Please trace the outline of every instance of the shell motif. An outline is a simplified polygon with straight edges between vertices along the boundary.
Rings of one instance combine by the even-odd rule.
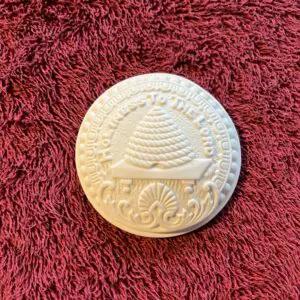
[[[162,209],[170,212],[174,212],[178,209],[178,205],[176,195],[173,190],[161,183],[153,183],[149,185],[142,191],[138,201],[138,207],[140,211],[147,212],[153,209],[158,207]]]
[[[168,114],[166,110],[158,106],[153,106],[138,125],[135,131],[129,140],[128,147],[126,151],[125,159],[128,163],[141,168],[154,168],[154,167],[163,169],[175,167],[188,163],[196,157],[188,140],[181,130]]]

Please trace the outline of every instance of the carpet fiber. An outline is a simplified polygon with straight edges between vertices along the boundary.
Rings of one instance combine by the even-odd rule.
[[[297,35],[299,8],[296,1],[288,0],[248,1],[244,0],[200,1],[175,0],[153,1],[148,0],[98,1],[44,0],[22,1],[2,0],[0,4],[0,172],[0,299],[268,299],[299,299],[300,258],[299,249],[299,146],[299,75],[297,65],[300,43]],[[138,237],[124,232],[107,223],[88,203],[77,178],[74,160],[75,140],[82,118],[95,99],[110,86],[128,77],[149,72],[167,72],[182,75],[198,83],[218,98],[234,120],[241,138],[243,163],[241,177],[234,196],[223,211],[205,227],[184,236],[166,239],[154,239]]]

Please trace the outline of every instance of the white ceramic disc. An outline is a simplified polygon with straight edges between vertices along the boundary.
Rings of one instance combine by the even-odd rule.
[[[241,156],[239,139],[233,123],[224,109],[215,98],[197,84],[180,76],[161,73],[153,73],[130,78],[115,85],[102,94],[93,104],[87,113],[80,128],[76,145],[76,165],[80,181],[87,197],[93,206],[107,221],[128,232],[149,237],[168,237],[183,234],[202,226],[210,220],[223,208],[230,198],[238,181],[241,162]]]

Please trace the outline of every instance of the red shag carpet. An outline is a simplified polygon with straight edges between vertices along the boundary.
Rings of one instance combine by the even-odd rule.
[[[264,299],[299,299],[300,258],[299,243],[299,158],[299,74],[297,67],[299,56],[299,7],[294,0],[244,1],[240,0],[206,1],[169,0],[159,1],[141,0],[105,1],[12,1],[2,0],[0,4],[0,87],[1,91],[0,120],[0,299]],[[154,239],[138,237],[119,230],[105,221],[88,203],[77,178],[74,160],[75,139],[83,116],[96,98],[110,86],[128,77],[149,72],[167,72],[182,75],[198,83],[218,98],[234,120],[241,138],[243,163],[241,177],[234,196],[223,211],[205,227],[184,236],[166,239]]]

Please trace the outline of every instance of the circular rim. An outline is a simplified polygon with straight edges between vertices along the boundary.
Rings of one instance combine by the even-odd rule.
[[[88,110],[80,126],[76,141],[76,148],[75,157],[77,173],[82,187],[90,203],[105,220],[117,227],[127,232],[137,235],[156,238],[163,237],[169,237],[181,235],[195,230],[203,226],[213,219],[224,207],[230,199],[236,187],[239,178],[241,166],[241,153],[240,142],[236,128],[230,117],[224,108],[217,99],[199,85],[188,79],[177,75],[165,73],[152,73],[148,74],[138,75],[126,79],[114,85],[108,89],[98,97]],[[195,88],[204,96],[206,101],[214,108],[223,119],[227,121],[225,124],[228,131],[230,131],[230,140],[237,154],[235,161],[234,180],[230,182],[230,187],[226,194],[224,201],[219,200],[218,205],[212,213],[198,223],[175,231],[162,233],[150,232],[140,230],[136,230],[130,227],[124,227],[123,223],[119,222],[110,216],[103,210],[96,206],[95,202],[90,200],[91,194],[84,178],[84,174],[80,170],[81,166],[79,156],[81,155],[80,146],[82,144],[80,140],[83,134],[86,134],[86,129],[95,116],[95,112],[102,106],[108,101],[110,96],[115,92],[146,81],[156,78],[160,81],[165,80],[169,81],[172,80],[180,84],[185,82],[187,88]],[[228,175],[227,179],[219,192],[221,195],[225,184],[228,183]]]

